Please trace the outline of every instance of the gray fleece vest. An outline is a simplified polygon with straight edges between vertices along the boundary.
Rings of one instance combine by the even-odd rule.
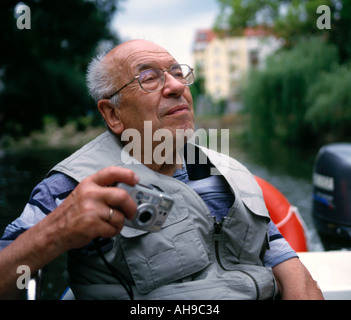
[[[211,163],[226,179],[235,195],[235,201],[220,228],[216,227],[208,208],[199,195],[182,182],[174,178],[160,174],[135,161],[129,164],[125,161],[129,156],[124,150],[119,140],[109,132],[105,132],[53,168],[51,172],[61,172],[73,178],[79,182],[100,169],[110,166],[128,167],[138,174],[141,183],[145,185],[154,184],[173,196],[175,203],[165,224],[159,232],[147,232],[125,226],[120,234],[111,239],[109,250],[105,253],[105,258],[132,283],[135,299],[211,299],[270,299],[276,295],[276,285],[271,269],[262,265],[263,254],[268,247],[268,228],[269,216],[263,199],[261,190],[253,177],[246,168],[232,158],[222,158],[218,153],[202,147],[199,152],[205,154]],[[77,299],[128,299],[127,293],[117,280],[108,270],[98,255],[82,250],[72,250],[68,256],[68,265],[69,283]]]

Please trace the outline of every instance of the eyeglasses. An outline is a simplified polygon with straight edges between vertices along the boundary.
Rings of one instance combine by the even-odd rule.
[[[185,64],[176,64],[167,69],[162,70],[158,68],[147,69],[141,72],[130,81],[115,92],[111,95],[105,98],[110,99],[115,95],[134,81],[138,80],[140,86],[144,91],[149,92],[153,92],[161,90],[164,86],[165,82],[165,77],[164,73],[168,72],[177,80],[185,86],[189,86],[194,83],[194,76],[192,68]]]

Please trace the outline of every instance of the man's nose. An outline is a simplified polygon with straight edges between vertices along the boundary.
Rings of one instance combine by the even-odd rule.
[[[163,90],[163,95],[167,97],[171,96],[175,96],[177,97],[183,94],[183,93],[185,89],[185,85],[177,80],[173,75],[167,72],[165,72],[165,82]]]

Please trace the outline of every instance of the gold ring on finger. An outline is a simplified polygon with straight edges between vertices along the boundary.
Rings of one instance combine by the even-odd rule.
[[[111,208],[110,207],[109,218],[109,222],[112,218],[113,213],[114,215],[114,210]]]

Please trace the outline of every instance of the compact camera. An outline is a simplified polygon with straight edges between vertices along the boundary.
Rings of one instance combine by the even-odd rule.
[[[132,220],[125,219],[125,225],[134,228],[154,232],[159,231],[167,218],[172,208],[174,201],[172,197],[168,194],[155,187],[146,186],[139,184],[132,186],[122,183],[118,183],[116,187],[126,190],[131,196],[138,206],[136,211],[135,216]]]

